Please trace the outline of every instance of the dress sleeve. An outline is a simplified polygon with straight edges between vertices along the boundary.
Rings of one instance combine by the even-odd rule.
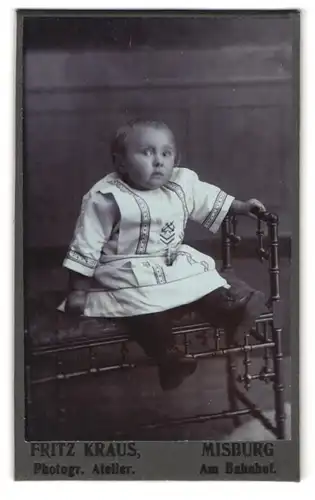
[[[193,208],[190,214],[189,218],[200,223],[210,231],[213,233],[217,232],[223,220],[227,214],[234,199],[234,197],[229,195],[219,188],[215,186],[199,180],[198,175],[194,173],[192,181],[192,188]]]
[[[68,252],[62,266],[86,276],[93,276],[95,267],[98,263],[103,246],[110,238],[115,223],[116,215],[116,205],[112,194],[102,194],[99,192],[91,192],[84,196],[81,207],[81,211],[75,227],[74,236],[68,250]]]

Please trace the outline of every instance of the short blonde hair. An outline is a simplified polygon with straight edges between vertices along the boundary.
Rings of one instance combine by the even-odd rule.
[[[130,133],[134,128],[139,127],[149,127],[159,129],[165,129],[171,136],[176,149],[175,137],[173,133],[167,124],[161,121],[140,119],[135,119],[122,126],[116,131],[115,135],[112,140],[110,146],[110,150],[113,163],[116,168],[118,167],[117,162],[117,157],[124,155],[126,148],[126,141]]]

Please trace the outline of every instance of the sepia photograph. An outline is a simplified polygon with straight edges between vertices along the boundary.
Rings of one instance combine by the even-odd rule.
[[[218,457],[227,443],[244,443],[228,450],[246,455],[256,442],[290,441],[294,432],[291,428],[291,410],[298,422],[298,304],[291,293],[298,284],[298,165],[299,13],[295,11],[113,11],[93,13],[86,11],[31,11],[19,12],[21,55],[20,100],[16,111],[21,130],[21,190],[23,198],[23,322],[22,359],[24,405],[23,428],[25,442],[38,442],[32,451],[41,450],[40,442],[122,442],[124,456],[136,454],[135,442],[163,442],[192,441],[215,442]],[[200,464],[200,475],[218,472]]]

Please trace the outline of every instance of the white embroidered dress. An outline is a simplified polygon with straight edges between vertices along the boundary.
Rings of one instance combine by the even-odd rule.
[[[146,191],[134,189],[122,181],[116,173],[109,174],[101,180],[84,196],[80,215],[76,226],[75,233],[63,265],[69,269],[86,276],[94,277],[98,285],[88,292],[84,315],[91,316],[118,317],[154,313],[193,302],[221,286],[228,286],[226,282],[217,272],[212,258],[183,243],[184,233],[188,218],[197,221],[213,233],[217,231],[227,213],[234,198],[225,193],[217,187],[200,181],[196,173],[186,168],[176,167],[169,182],[159,189]],[[115,214],[101,208],[106,197],[111,197],[114,202],[112,205],[119,209],[120,220],[116,227],[114,221]]]

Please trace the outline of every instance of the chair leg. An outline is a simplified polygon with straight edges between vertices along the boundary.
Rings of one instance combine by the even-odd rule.
[[[33,411],[32,413],[33,407],[32,403],[31,382],[31,372],[30,374],[31,369],[30,365],[26,361],[25,372],[25,430],[25,440],[31,440],[32,433],[33,429]]]
[[[63,373],[63,361],[61,357],[57,354],[56,362],[57,366],[57,376],[55,382],[55,421],[54,432],[58,440],[63,439],[63,435],[65,430],[66,420],[65,398],[66,380]]]
[[[26,330],[24,340],[24,356],[25,368],[24,377],[25,375],[24,383],[25,405],[24,409],[25,413],[25,429],[24,427],[25,435],[25,439],[30,440],[32,435],[33,427],[33,400],[32,396],[31,373],[31,355],[30,342]]]
[[[229,407],[229,411],[234,411],[238,410],[238,402],[235,389],[236,387],[236,370],[235,355],[229,353],[226,360],[227,380],[227,387]],[[239,416],[232,417],[234,427],[238,427],[240,424],[240,420]]]
[[[274,363],[274,372],[275,374],[273,387],[274,389],[275,413],[276,426],[277,432],[277,439],[285,439],[285,421],[284,396],[283,371],[283,356],[281,342],[281,328],[273,328],[273,338],[275,343],[275,347],[273,351]]]

